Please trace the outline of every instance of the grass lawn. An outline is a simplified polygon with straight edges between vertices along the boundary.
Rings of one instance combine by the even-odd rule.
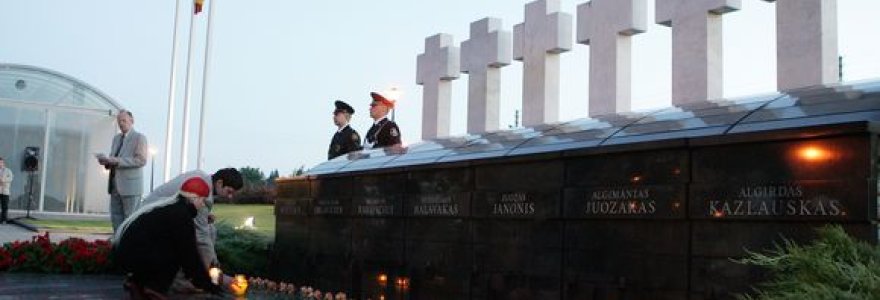
[[[267,235],[270,239],[274,239],[275,227],[274,205],[258,204],[215,204],[213,208],[213,212],[218,222],[224,221],[234,226],[241,226],[247,217],[252,216],[255,218],[254,225],[260,233]]]
[[[110,220],[74,220],[52,219],[39,219],[35,220],[20,220],[41,229],[54,231],[75,232],[100,233],[106,233],[108,234],[112,232]]]
[[[267,235],[270,239],[274,239],[275,226],[274,205],[246,205],[216,204],[213,209],[217,222],[224,221],[234,226],[240,226],[248,216],[252,216],[256,218],[254,224],[258,232]],[[22,220],[41,229],[53,231],[79,232],[100,233],[111,233],[111,224],[109,220],[75,220],[53,219],[40,219],[38,220]]]

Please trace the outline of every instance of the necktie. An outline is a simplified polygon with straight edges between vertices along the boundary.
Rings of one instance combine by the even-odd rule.
[[[108,193],[113,193],[115,189],[115,184],[114,180],[115,176],[115,166],[110,168],[109,180],[108,189]],[[120,139],[118,147],[114,150],[113,157],[118,157],[118,156],[121,151],[125,136],[125,133],[123,133]]]
[[[123,144],[125,136],[125,134],[123,133],[120,139],[120,142],[113,155],[115,157],[117,157],[118,156]]]

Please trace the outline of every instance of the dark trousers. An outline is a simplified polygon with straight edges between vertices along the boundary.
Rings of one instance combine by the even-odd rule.
[[[8,215],[7,217],[8,211],[9,195],[0,195],[0,221],[7,221],[8,219]]]

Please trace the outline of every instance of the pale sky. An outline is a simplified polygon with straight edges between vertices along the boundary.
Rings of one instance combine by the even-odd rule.
[[[267,172],[277,168],[285,176],[301,165],[309,168],[326,160],[327,147],[336,127],[332,124],[333,100],[342,99],[356,108],[353,125],[363,136],[371,123],[368,114],[369,92],[396,86],[403,91],[396,115],[406,145],[419,142],[421,129],[421,87],[415,84],[416,55],[424,51],[424,38],[440,32],[452,34],[457,44],[469,37],[469,23],[488,16],[501,18],[506,31],[523,20],[525,1],[480,1],[466,0],[416,1],[388,0],[364,1],[216,0],[210,71],[207,90],[206,170],[210,172],[222,167],[256,166]],[[151,146],[158,149],[156,178],[161,178],[169,86],[174,10],[174,0],[129,1],[107,0],[0,0],[0,62],[31,65],[51,69],[80,79],[102,91],[135,113],[135,128],[148,136]],[[774,5],[760,0],[742,0],[742,10],[724,15],[724,97],[748,96],[776,90]],[[880,0],[839,0],[839,51],[844,57],[844,81],[880,78]],[[671,92],[671,29],[654,24],[654,2],[649,0],[649,30],[633,38],[633,106],[635,110],[668,106]],[[560,120],[569,120],[587,116],[589,46],[576,44],[570,52],[562,54]],[[173,157],[179,157],[189,19],[189,0],[182,0],[178,39],[178,90]],[[189,167],[194,169],[200,86],[207,12],[197,17],[191,130]],[[514,111],[520,107],[522,64],[516,61],[502,69],[501,128],[513,123]],[[454,135],[465,134],[466,74],[453,83],[453,112],[451,130]],[[576,6],[586,1],[562,0],[562,11],[576,16]],[[173,159],[173,172],[179,171],[178,158]]]

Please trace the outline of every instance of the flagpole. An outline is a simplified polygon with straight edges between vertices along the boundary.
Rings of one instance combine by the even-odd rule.
[[[194,4],[191,16],[190,29],[190,35],[188,47],[188,56],[186,73],[187,75],[185,83],[185,95],[183,109],[183,126],[182,130],[181,163],[180,173],[187,171],[188,136],[190,123],[189,108],[191,98],[192,78],[193,73],[191,69],[194,54],[193,45],[195,38],[195,32],[194,23],[196,15]]]
[[[204,148],[204,135],[206,119],[207,85],[209,77],[209,69],[211,58],[211,48],[212,28],[212,24],[215,6],[214,2],[218,0],[209,0],[207,11],[208,9],[205,49],[205,59],[203,69],[203,78],[201,94],[201,99],[200,120],[198,136],[197,161],[197,169],[203,170],[204,162],[203,150]]]
[[[176,1],[174,20],[174,26],[172,45],[172,52],[170,81],[170,85],[168,101],[167,118],[166,128],[165,147],[163,175],[163,182],[166,182],[170,180],[171,170],[171,157],[173,133],[174,121],[176,78],[177,48],[177,38],[180,0]]]

